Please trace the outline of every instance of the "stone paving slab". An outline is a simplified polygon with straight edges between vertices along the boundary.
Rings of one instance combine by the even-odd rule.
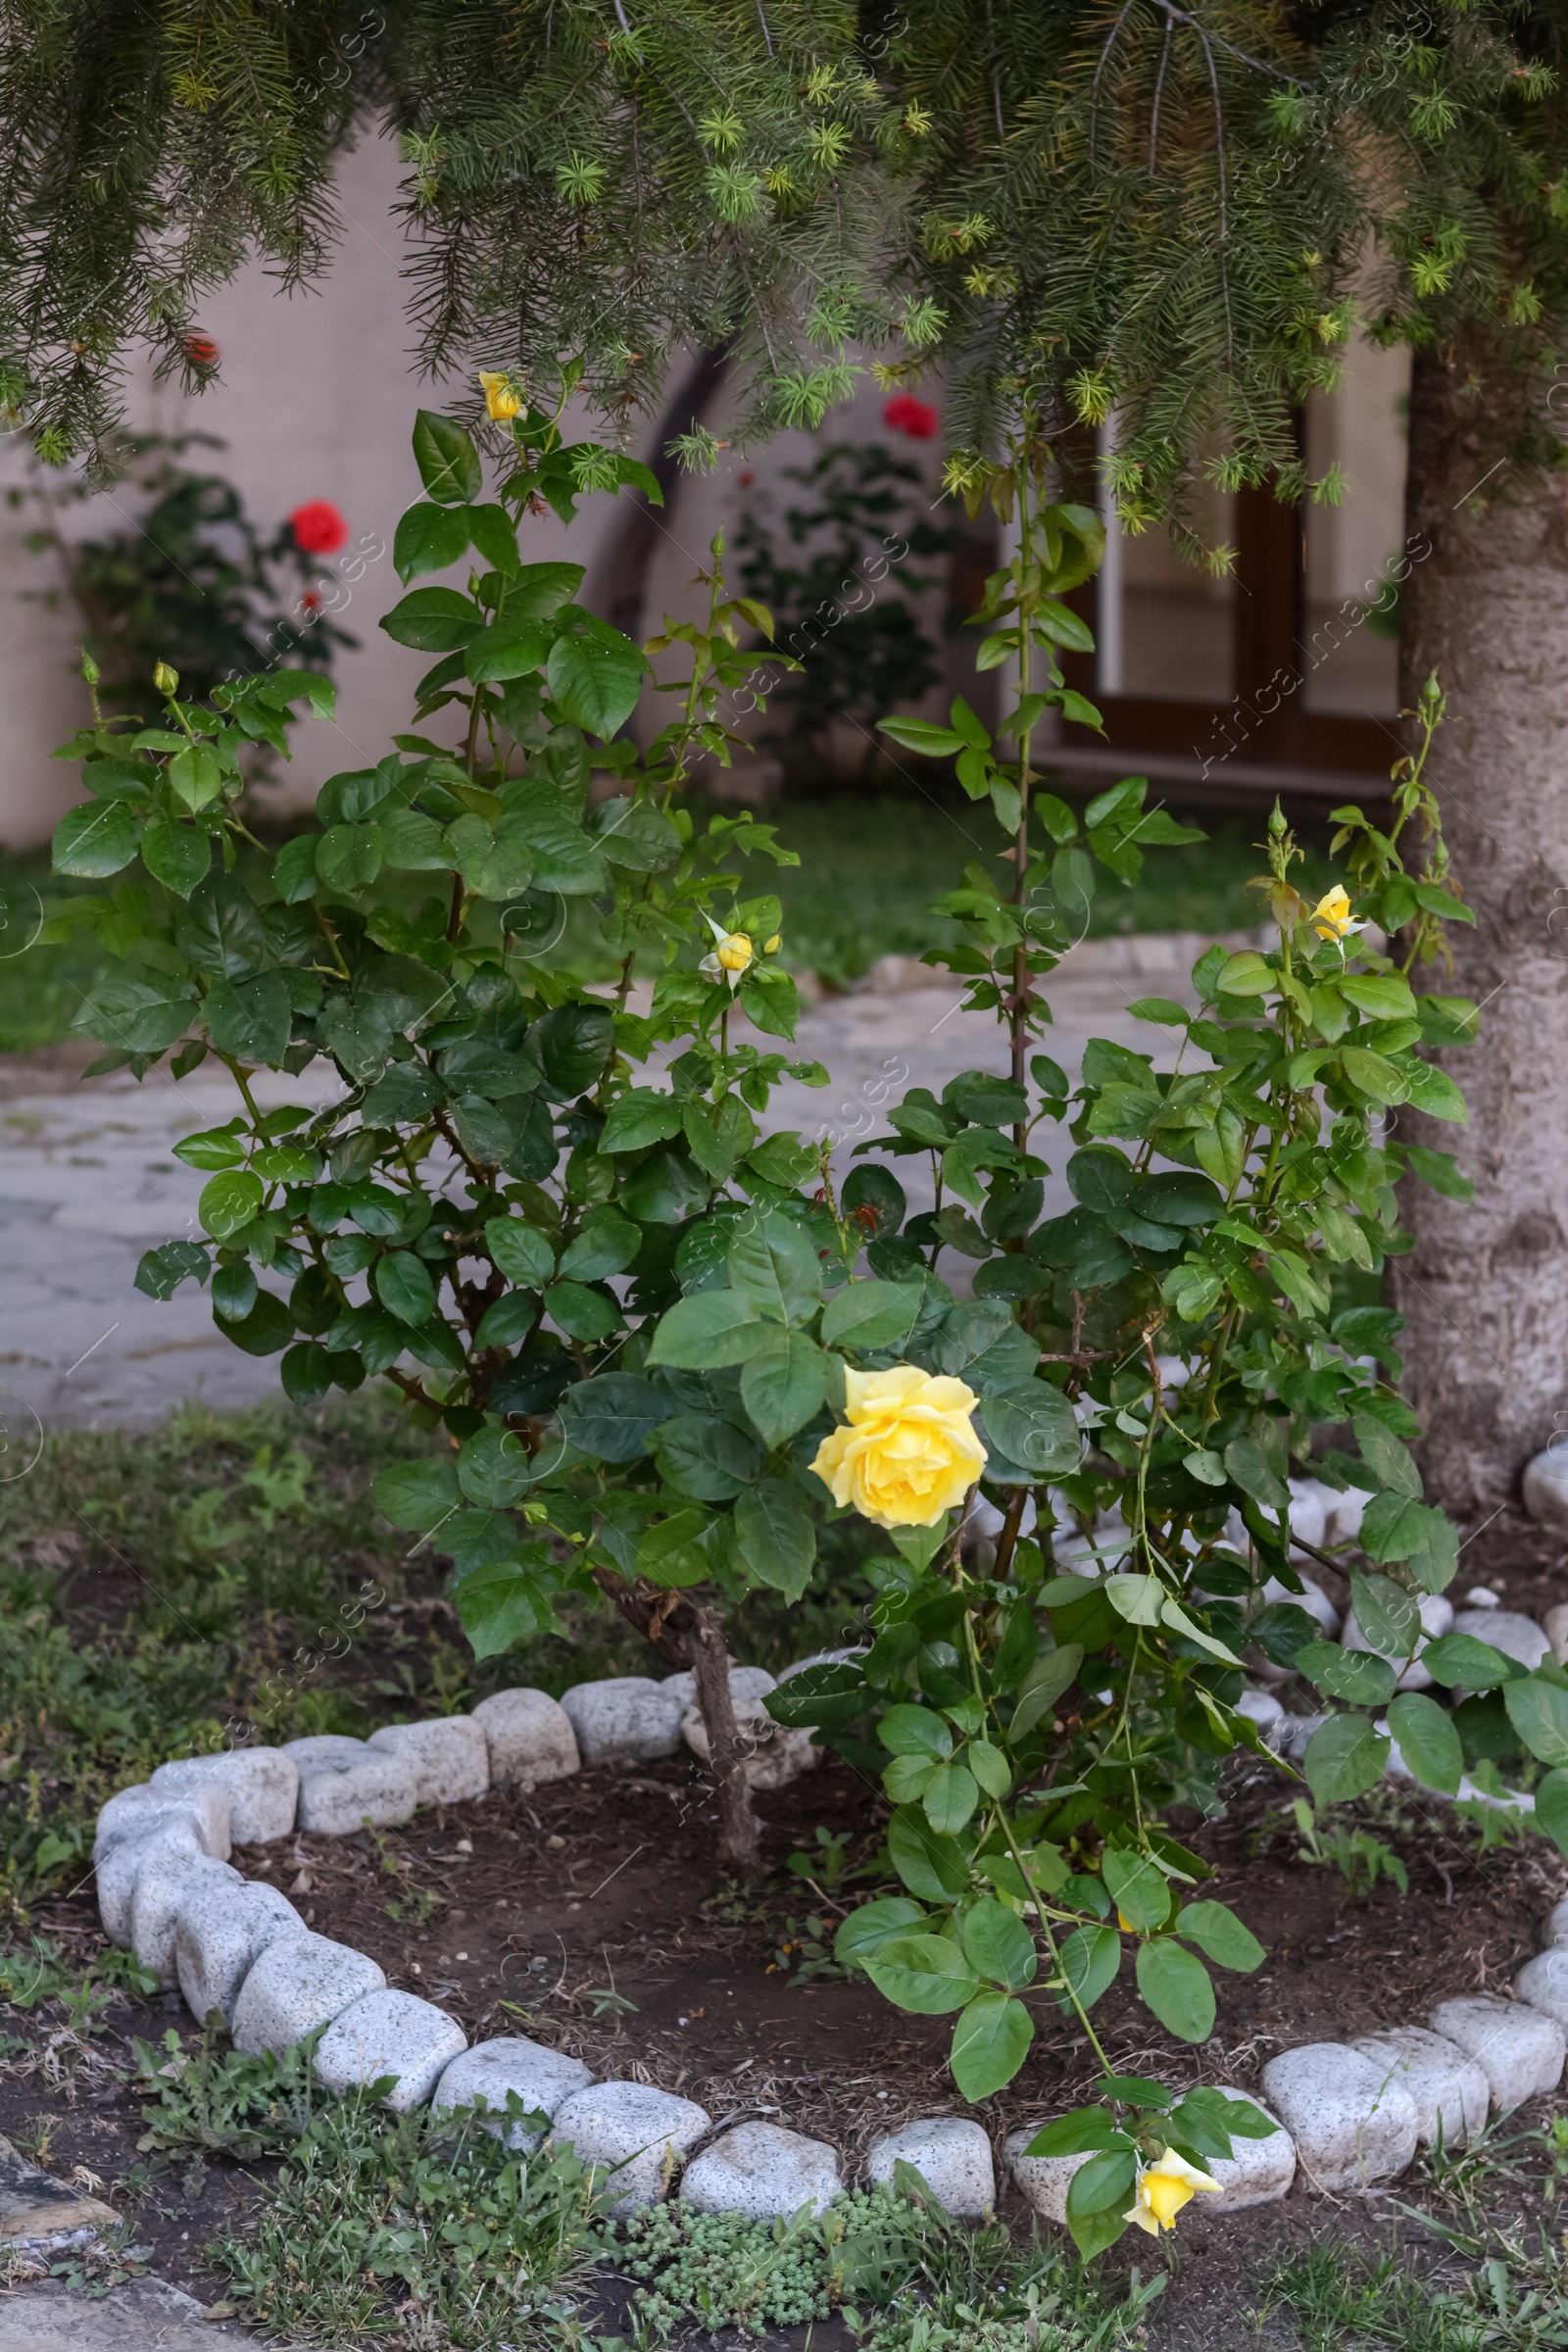
[[[237,2327],[208,2319],[203,2305],[154,2276],[131,2279],[98,2301],[52,2284],[16,2292],[0,2300],[0,2352],[211,2352],[215,2344],[258,2341]]]
[[[195,1206],[206,1176],[171,1156],[179,1137],[229,1118],[241,1107],[227,1074],[210,1064],[178,1083],[160,1068],[139,1084],[122,1072],[85,1083],[73,1075],[66,1056],[39,1056],[39,1092],[27,1092],[26,1056],[10,1057],[0,1092],[0,1480],[26,1466],[47,1426],[148,1425],[184,1399],[231,1408],[277,1394],[277,1360],[248,1356],[218,1334],[207,1294],[188,1283],[163,1304],[133,1290],[134,1268],[143,1250],[196,1233]],[[795,1050],[833,1070],[833,1087],[815,1091],[789,1080],[775,1092],[768,1125],[835,1136],[840,1177],[853,1165],[854,1145],[886,1129],[885,1108],[917,1084],[937,1091],[964,1068],[1003,1068],[1002,1035],[992,1015],[961,1012],[959,985],[906,958],[886,958],[863,989],[808,1005]],[[1092,941],[1073,951],[1048,988],[1056,1022],[1044,1046],[1075,1077],[1088,1038],[1102,1034],[1172,1066],[1179,1038],[1174,1031],[1134,1019],[1126,1008],[1141,996],[1161,995],[1192,1004],[1188,971],[1206,940],[1196,934],[1163,934]],[[264,1106],[329,1103],[342,1092],[335,1070],[323,1061],[296,1078],[260,1074],[254,1089]],[[915,1156],[899,1164],[913,1208],[929,1204],[926,1160]],[[1048,1214],[1071,1204],[1058,1168],[1048,1184]]]

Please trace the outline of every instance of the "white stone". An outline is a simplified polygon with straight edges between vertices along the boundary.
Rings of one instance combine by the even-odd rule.
[[[152,1777],[151,1788],[178,1795],[194,1788],[215,1785],[227,1791],[230,1810],[229,1835],[234,1844],[270,1841],[289,1835],[295,1827],[299,1774],[294,1759],[279,1748],[256,1746],[179,1760],[159,1766]]]
[[[892,2183],[900,2161],[915,2167],[937,2203],[956,2219],[980,2220],[992,2213],[996,2197],[995,2170],[991,2142],[983,2127],[972,2119],[949,2116],[915,2121],[872,2140],[865,2165],[870,2181]]]
[[[182,1994],[194,2017],[201,2023],[216,2009],[229,2026],[242,1983],[262,1951],[281,1936],[307,1934],[305,1923],[281,1891],[264,1883],[250,1882],[237,1888],[212,1885],[186,1894],[180,1905],[174,1939],[175,1975]]]
[[[685,2152],[711,2128],[711,2118],[700,2105],[657,2088],[630,2082],[605,2082],[569,2094],[553,2118],[552,2138],[558,2145],[572,2144],[579,2159],[606,2174],[605,2187],[615,2196],[611,2209],[617,2217],[663,2198]]]
[[[1543,1628],[1534,1620],[1522,1614],[1498,1608],[1482,1610],[1472,1607],[1457,1611],[1453,1621],[1453,1631],[1488,1643],[1532,1670],[1550,1654],[1550,1643]]]
[[[1237,1711],[1255,1724],[1264,1740],[1271,1742],[1277,1732],[1277,1728],[1285,1718],[1285,1708],[1273,1693],[1247,1686],[1236,1702]]]
[[[1464,2145],[1486,2127],[1491,2092],[1485,2072],[1458,2045],[1444,2035],[1419,2027],[1403,2027],[1356,2038],[1351,2046],[1387,2072],[1404,2087],[1416,2109],[1418,2137],[1423,2146],[1437,2145],[1440,2136],[1446,2151]]]
[[[1488,2080],[1493,2105],[1500,2112],[1509,2111],[1533,2095],[1554,2088],[1562,2076],[1565,2052],[1564,2027],[1536,2008],[1487,1995],[1468,1995],[1442,2002],[1431,2012],[1430,2025],[1477,2062]]]
[[[1358,1488],[1351,1487],[1334,1494],[1333,1501],[1327,1512],[1326,1539],[1330,1544],[1352,1543],[1359,1535],[1365,1511],[1372,1498],[1371,1493]]]
[[[1552,1651],[1553,1658],[1559,1666],[1568,1661],[1568,1604],[1557,1604],[1546,1611],[1542,1622]]]
[[[688,1704],[680,1692],[648,1677],[618,1677],[576,1685],[564,1692],[561,1703],[571,1724],[583,1763],[589,1766],[622,1760],[648,1760],[672,1755],[679,1745],[681,1721]]]
[[[143,1864],[156,1854],[178,1854],[187,1858],[204,1854],[204,1849],[189,1819],[183,1816],[166,1821],[142,1837],[125,1840],[104,1855],[95,1866],[96,1894],[102,1925],[110,1940],[124,1949],[131,1943],[131,1906],[136,1879]]]
[[[1544,1949],[1558,1945],[1568,1945],[1568,1897],[1556,1903],[1548,1914],[1543,1928],[1542,1940]]]
[[[401,1757],[364,1742],[344,1740],[333,1751],[300,1760],[298,1824],[301,1830],[332,1835],[351,1835],[368,1821],[373,1826],[395,1826],[410,1819],[418,1802],[416,1778],[413,1766]]]
[[[813,1744],[811,1729],[783,1727],[768,1714],[761,1698],[735,1700],[736,1727],[748,1749],[744,1775],[751,1788],[766,1790],[788,1785],[817,1765],[821,1751]],[[705,1763],[710,1761],[711,1750],[706,1721],[697,1705],[692,1706],[682,1720],[681,1733],[689,1748]]]
[[[1233,2136],[1231,2157],[1204,2159],[1209,2176],[1219,2183],[1219,2193],[1205,2192],[1200,2200],[1203,2213],[1235,2212],[1281,2200],[1288,2192],[1294,2180],[1297,2161],[1296,2146],[1288,2131],[1257,2101],[1232,2092],[1277,2127],[1263,2139]]]
[[[1278,1578],[1270,1578],[1263,1585],[1262,1595],[1265,1604],[1294,1603],[1315,1618],[1323,1630],[1326,1639],[1334,1640],[1339,1633],[1341,1620],[1337,1608],[1322,1588],[1311,1578],[1303,1574],[1300,1579],[1302,1589],[1299,1593],[1293,1592]]]
[[[1325,1538],[1327,1514],[1323,1490],[1317,1481],[1290,1479],[1288,1483],[1290,1492],[1288,1517],[1291,1534],[1302,1544],[1321,1547]]]
[[[1323,2042],[1301,2046],[1272,2059],[1262,2070],[1263,2094],[1295,2141],[1299,2161],[1312,2185],[1319,2190],[1363,2190],[1375,2181],[1400,2173],[1412,2159],[1417,2145],[1417,2115],[1413,2101],[1386,2068],[1346,2045]]]
[[[515,2092],[525,2112],[552,2120],[566,2098],[593,2083],[593,2073],[584,2063],[522,2036],[501,2037],[475,2046],[453,2060],[441,2077],[431,2104],[436,2112],[479,2106],[481,2101],[492,2113],[483,2127],[516,2152],[531,2153],[543,2137],[543,2130],[529,2128],[521,2118],[508,2119],[509,2094]]]
[[[226,1860],[231,1850],[228,1792],[216,1785],[190,1788],[175,1795],[143,1784],[122,1790],[107,1801],[97,1817],[94,1850],[95,1864],[121,1844],[179,1820],[190,1825],[203,1851],[216,1859]]]
[[[1554,1945],[1529,1960],[1514,1979],[1514,1989],[1522,2001],[1568,2028],[1568,1949]]]
[[[415,1775],[417,1804],[464,1802],[485,1796],[489,1787],[488,1747],[483,1728],[466,1714],[415,1723],[387,1726],[371,1734],[368,1745],[375,1752],[384,1752],[407,1764]]]
[[[760,1699],[776,1687],[776,1678],[764,1669],[748,1666],[731,1666],[728,1676],[732,1703]],[[683,1714],[697,1704],[696,1674],[686,1671],[664,1678],[659,1687],[665,1692],[672,1695],[679,1691],[683,1699]]]
[[[767,2122],[739,2124],[702,2151],[685,2170],[680,2182],[679,2199],[699,2212],[735,2212],[755,2220],[788,2219],[808,2207],[813,2217],[825,2211],[842,2190],[839,2160],[836,2148]]]
[[[182,1904],[189,1900],[216,1892],[220,1899],[231,1899],[245,1882],[231,1866],[205,1855],[192,1856],[167,1849],[145,1860],[137,1874],[131,1904],[131,1947],[140,1966],[153,1973],[164,1987],[172,1987],[176,1981],[175,1937]]]
[[[1489,1587],[1478,1586],[1470,1589],[1463,1597],[1467,1608],[1494,1610],[1501,1607],[1500,1596]]]
[[[1320,1712],[1299,1716],[1285,1712],[1275,1728],[1273,1743],[1281,1755],[1293,1761],[1299,1761],[1316,1731],[1331,1718],[1325,1713]]]
[[[1040,2122],[1009,2132],[1004,2144],[1004,2156],[1010,2175],[1021,2195],[1039,2216],[1059,2225],[1065,2225],[1067,2195],[1073,2176],[1090,2158],[1088,2153],[1056,2157],[1029,2157],[1025,2151],[1044,2127]]]
[[[493,1694],[473,1708],[473,1720],[481,1727],[487,1743],[490,1779],[493,1787],[515,1787],[526,1790],[539,1784],[573,1775],[580,1769],[580,1759],[571,1723],[559,1701],[540,1690],[519,1687]]]
[[[381,2103],[402,2114],[428,2099],[449,2064],[466,2049],[466,2036],[457,2022],[428,2001],[407,1992],[385,1988],[368,1992],[337,2014],[321,2037],[315,2054],[315,2070],[326,2087],[339,2096],[389,2076],[396,2080]]]
[[[368,1745],[367,1741],[350,1736],[325,1734],[308,1736],[284,1744],[280,1751],[291,1759],[300,1775],[344,1767],[364,1758]]]
[[[1523,1473],[1522,1495],[1525,1509],[1538,1523],[1568,1529],[1568,1454],[1548,1447],[1528,1462]]]
[[[1451,1630],[1454,1617],[1452,1605],[1444,1594],[1424,1594],[1418,1599],[1418,1611],[1422,1631],[1416,1640],[1414,1656],[1400,1674],[1397,1687],[1401,1690],[1419,1690],[1431,1688],[1433,1679],[1420,1658],[1429,1641],[1438,1639]],[[1347,1612],[1341,1634],[1342,1647],[1360,1652],[1372,1652],[1373,1645],[1361,1631],[1353,1609]]]
[[[318,2028],[330,2023],[357,1998],[385,1986],[384,1972],[369,1956],[308,1931],[303,1936],[282,1936],[263,1950],[245,1978],[233,2009],[232,2037],[236,2047],[251,2056],[270,2050],[281,2056]]]

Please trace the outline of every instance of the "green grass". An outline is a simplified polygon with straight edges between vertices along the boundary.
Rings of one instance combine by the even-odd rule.
[[[780,869],[761,857],[748,861],[741,895],[776,889],[784,906],[782,959],[795,971],[811,971],[836,988],[861,976],[882,955],[917,956],[956,932],[927,912],[932,900],[957,884],[966,861],[988,861],[998,834],[989,809],[908,794],[896,797],[800,796],[763,812],[802,865]],[[1262,906],[1246,882],[1260,866],[1260,815],[1217,819],[1203,844],[1150,852],[1140,882],[1128,889],[1101,873],[1089,926],[1090,936],[1176,929],[1219,932],[1258,922]],[[77,932],[70,946],[17,950],[36,925],[38,899],[98,886],[51,877],[46,851],[0,857],[0,1051],[42,1047],[62,1040],[107,959],[89,932]],[[586,902],[573,902],[557,956],[588,981],[608,980],[616,966],[599,940],[597,915]],[[410,907],[429,893],[428,877],[403,877]],[[1309,885],[1323,870],[1321,854],[1313,854],[1306,869]]]

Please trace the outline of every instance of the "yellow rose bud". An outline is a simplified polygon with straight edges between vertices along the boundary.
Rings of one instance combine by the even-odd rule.
[[[1217,2192],[1222,2185],[1169,2148],[1152,2164],[1140,2172],[1134,2206],[1123,2218],[1152,2235],[1174,2229],[1177,2216],[1198,2190]]]
[[[771,955],[777,953],[781,944],[781,932],[777,932],[763,943],[763,955]]]
[[[154,681],[160,693],[171,699],[177,692],[178,682],[178,672],[161,661],[155,666]]]
[[[508,372],[481,370],[477,378],[484,392],[488,415],[492,420],[503,421],[510,420],[518,415],[523,406],[522,396],[514,388]]]
[[[1341,941],[1353,927],[1350,912],[1350,902],[1343,886],[1337,885],[1318,902],[1309,918],[1312,929],[1325,941]]]
[[[985,1452],[970,1420],[978,1400],[974,1393],[957,1378],[930,1375],[910,1364],[871,1373],[845,1370],[847,1422],[821,1442],[811,1466],[841,1506],[851,1505],[880,1527],[932,1526],[962,1500],[984,1466]]]
[[[738,974],[744,973],[754,959],[754,949],[751,937],[743,932],[726,933],[718,943],[716,949],[717,961],[724,971]]]

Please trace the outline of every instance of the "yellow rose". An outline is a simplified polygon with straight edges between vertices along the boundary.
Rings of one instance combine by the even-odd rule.
[[[882,1527],[932,1526],[962,1500],[984,1466],[985,1452],[970,1421],[978,1397],[960,1379],[929,1374],[909,1364],[868,1374],[846,1369],[847,1423],[822,1441],[811,1466],[841,1506],[850,1505]]]
[[[1360,927],[1351,921],[1350,903],[1344,887],[1337,885],[1320,900],[1308,918],[1313,929],[1322,940],[1339,942],[1349,932]]]
[[[1144,2169],[1139,2176],[1134,2206],[1123,2218],[1152,2235],[1174,2229],[1176,2217],[1198,2190],[1218,2191],[1221,2184],[1168,2148],[1154,2164]]]
[[[715,951],[718,963],[727,972],[744,973],[754,958],[754,950],[751,938],[744,932],[725,933],[718,943]]]
[[[503,421],[512,419],[518,415],[523,406],[522,396],[513,387],[507,371],[482,371],[477,376],[485,395],[487,411],[491,420]]]

